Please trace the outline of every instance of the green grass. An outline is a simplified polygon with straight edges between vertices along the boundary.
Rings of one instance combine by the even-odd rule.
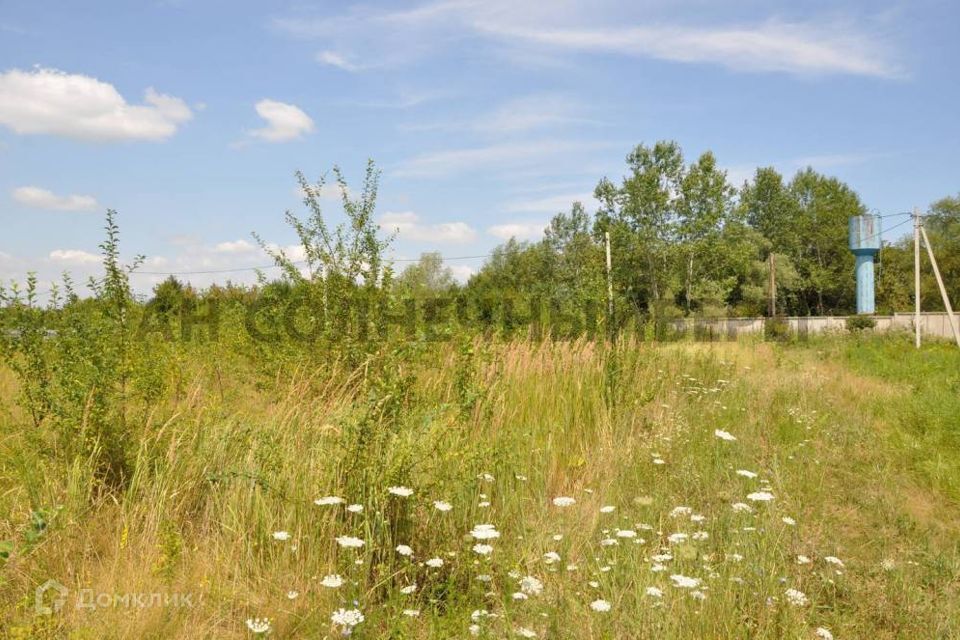
[[[353,632],[354,638],[469,638],[472,623],[483,638],[515,637],[521,627],[543,638],[810,638],[822,626],[839,638],[960,637],[960,519],[956,422],[960,354],[939,344],[917,353],[898,339],[862,338],[786,346],[759,343],[673,344],[477,343],[473,350],[434,345],[356,372],[334,363],[289,362],[271,370],[225,349],[215,360],[189,353],[165,366],[183,383],[137,413],[134,476],[121,492],[103,493],[83,460],[60,459],[11,401],[0,412],[0,539],[13,542],[13,551],[0,568],[0,619],[5,637],[145,638],[251,638],[245,619],[270,617],[273,638],[335,637],[332,611],[357,606],[366,618]],[[84,589],[103,594],[190,594],[191,606],[75,608],[75,596]],[[50,577],[71,589],[66,608],[51,616],[35,615],[32,591]],[[499,531],[490,555],[475,554],[469,531],[485,522]],[[361,514],[312,502],[327,494],[364,506]],[[541,580],[543,592],[516,601],[524,575]],[[361,550],[340,548],[334,539],[345,534],[365,540]],[[697,578],[699,589],[673,587],[671,574]],[[345,578],[342,588],[325,588],[320,580],[333,572]],[[0,375],[3,398],[16,397],[12,378]],[[774,494],[771,502],[751,502],[747,495],[763,490]],[[806,594],[802,607],[788,603],[788,588]],[[388,494],[394,484],[415,490],[407,499]],[[399,543],[415,549],[412,561],[393,551]],[[610,612],[595,612],[589,605],[600,598],[610,603]],[[557,496],[574,497],[573,506],[554,506]],[[433,508],[435,499],[454,505],[448,513]],[[717,438],[717,428],[735,435],[735,442]],[[749,503],[753,513],[737,512],[733,503]],[[682,505],[703,519],[673,513]],[[675,532],[691,536],[682,543],[668,541]],[[423,563],[436,556],[445,562],[437,569]],[[274,540],[275,531],[289,531],[290,541]],[[400,588],[416,583],[417,592],[404,596]],[[652,556],[667,553],[661,572]],[[495,615],[471,620],[478,609]]]

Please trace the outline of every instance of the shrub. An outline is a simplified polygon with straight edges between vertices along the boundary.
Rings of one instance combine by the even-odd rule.
[[[765,318],[764,327],[764,336],[765,340],[779,342],[787,342],[791,337],[791,332],[789,324],[785,318],[780,316]]]
[[[846,325],[848,331],[855,333],[868,329],[874,329],[876,326],[876,320],[871,316],[863,315],[847,316]]]

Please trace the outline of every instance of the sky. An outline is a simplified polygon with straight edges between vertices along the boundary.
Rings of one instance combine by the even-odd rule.
[[[667,0],[430,0],[415,2],[157,0],[91,1],[0,0],[0,281],[23,280],[29,270],[48,283],[66,269],[79,281],[97,272],[105,209],[118,210],[124,257],[147,256],[133,285],[145,293],[168,272],[220,271],[181,276],[197,286],[256,278],[246,267],[270,264],[250,232],[282,247],[295,244],[283,212],[304,213],[293,173],[319,179],[338,164],[351,184],[359,186],[369,157],[382,169],[377,218],[385,232],[397,232],[391,253],[397,260],[414,260],[422,251],[439,251],[461,280],[480,268],[489,250],[512,236],[535,241],[550,218],[578,199],[593,211],[592,189],[604,175],[616,181],[624,175],[626,154],[637,144],[677,139],[689,161],[711,149],[737,186],[759,166],[774,166],[789,176],[806,165],[848,182],[871,211],[896,214],[960,192],[958,103],[960,98],[959,4],[950,0],[871,1]],[[326,188],[323,203],[332,220],[342,217],[336,189]],[[886,234],[888,241],[909,230],[908,224]]]

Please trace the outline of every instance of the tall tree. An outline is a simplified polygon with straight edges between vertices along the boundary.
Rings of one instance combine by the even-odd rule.
[[[695,281],[700,280],[703,290],[710,289],[712,298],[726,298],[716,286],[720,284],[703,270],[697,270],[698,261],[706,252],[724,249],[720,240],[723,227],[729,218],[733,191],[727,181],[726,172],[719,169],[714,156],[711,152],[705,152],[687,171],[681,180],[677,220],[677,237],[683,262],[684,302],[686,310],[690,311],[693,296],[692,291]],[[706,281],[710,281],[712,286],[704,287]]]
[[[649,307],[651,302],[655,305],[665,298],[669,288],[669,265],[671,249],[676,237],[677,210],[684,173],[683,155],[679,145],[673,141],[659,141],[651,148],[640,143],[626,158],[629,172],[619,187],[605,178],[596,186],[595,197],[601,204],[596,227],[597,231],[609,231],[617,241],[618,255],[629,254],[632,259],[618,261],[624,266],[641,266],[649,288],[646,292],[633,287],[634,300],[640,307]],[[633,279],[637,271],[624,274],[620,269],[618,280]]]

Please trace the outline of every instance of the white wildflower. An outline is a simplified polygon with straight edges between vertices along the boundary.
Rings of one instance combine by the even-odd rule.
[[[359,504],[352,504],[346,507],[347,512],[356,513],[361,513],[364,509],[363,505]]]
[[[566,507],[574,505],[576,502],[575,498],[563,496],[558,496],[553,499],[553,504],[558,507]]]
[[[608,612],[611,608],[611,604],[607,601],[602,599],[598,599],[590,603],[590,607],[593,611],[600,612]]]
[[[534,576],[525,576],[520,581],[520,587],[522,592],[528,595],[538,595],[542,592],[543,586],[542,582]]]
[[[561,556],[557,553],[553,551],[551,551],[544,554],[544,562],[547,564],[552,564],[561,560]]]
[[[486,544],[478,543],[471,548],[476,553],[480,555],[489,555],[493,550],[493,546]]]
[[[348,536],[341,536],[336,538],[337,543],[341,546],[347,548],[359,548],[364,546],[365,542],[361,539],[356,537]]]
[[[344,633],[348,634],[351,629],[364,621],[364,617],[359,609],[348,609],[340,608],[331,615],[331,621],[335,624],[344,628]]]
[[[692,589],[698,587],[701,583],[700,579],[692,577],[688,577],[680,574],[674,574],[669,577],[674,583],[674,587]]]
[[[485,540],[500,538],[500,533],[495,529],[495,525],[489,524],[479,524],[474,526],[474,527],[470,534],[475,540]]]
[[[752,501],[759,502],[766,502],[774,500],[773,494],[767,491],[761,491],[757,492],[754,492],[747,495],[747,499]]]
[[[413,555],[413,551],[411,547],[407,545],[399,544],[395,549],[397,553],[403,556],[408,557]]]
[[[452,505],[446,501],[433,501],[433,505],[436,510],[443,512],[447,512],[452,509]]]
[[[714,431],[714,435],[718,438],[727,441],[735,441],[737,438],[729,432],[723,430],[717,429]]]
[[[434,558],[429,559],[424,563],[428,566],[432,568],[437,568],[442,567],[444,563],[443,559],[437,557]]]
[[[344,581],[341,576],[337,574],[331,574],[325,576],[321,581],[321,585],[325,587],[332,588],[336,588],[341,587]]]
[[[388,492],[393,495],[400,497],[409,497],[414,493],[412,489],[404,486],[392,486],[388,488]]]
[[[650,586],[645,589],[646,595],[652,597],[658,598],[662,598],[663,594],[662,590],[654,586]]]
[[[807,596],[802,592],[796,589],[790,588],[784,592],[784,594],[790,604],[794,606],[805,606],[809,603]]]
[[[265,634],[270,632],[271,628],[270,620],[267,618],[254,618],[246,620],[246,626],[253,634]]]
[[[751,479],[759,477],[757,473],[748,470],[742,469],[736,471],[737,475]]]
[[[327,496],[314,500],[314,504],[320,506],[336,505],[346,502],[343,498],[335,496]]]

